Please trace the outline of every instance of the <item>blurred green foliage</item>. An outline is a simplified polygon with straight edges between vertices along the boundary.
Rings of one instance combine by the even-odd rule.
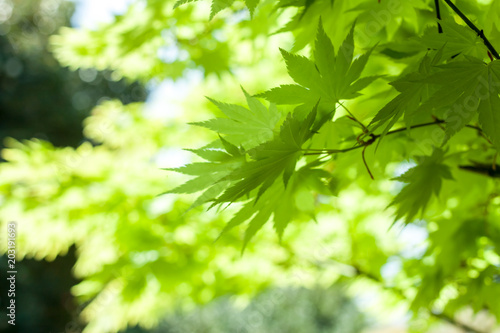
[[[110,71],[98,71],[93,68],[83,68],[76,72],[60,66],[49,50],[48,40],[60,27],[69,25],[69,21],[74,9],[74,4],[66,1],[43,1],[39,0],[19,1],[5,0],[2,4],[2,17],[0,25],[0,139],[2,146],[4,137],[13,137],[17,139],[28,139],[35,137],[47,140],[58,146],[76,146],[83,140],[82,131],[82,121],[97,103],[106,99],[118,98],[124,103],[144,101],[146,96],[145,88],[140,84],[112,77]]]

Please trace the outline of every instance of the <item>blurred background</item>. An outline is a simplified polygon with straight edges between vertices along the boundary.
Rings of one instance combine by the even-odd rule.
[[[4,148],[4,142],[7,137],[22,140],[36,138],[47,141],[58,147],[78,147],[85,139],[83,133],[83,120],[89,116],[92,108],[105,100],[117,99],[125,104],[144,101],[148,92],[142,83],[113,80],[109,71],[73,71],[60,65],[49,50],[49,37],[64,26],[93,24],[97,21],[84,21],[85,17],[97,18],[98,13],[112,15],[112,8],[106,7],[106,3],[97,4],[94,0],[94,7],[89,8],[85,3],[62,1],[21,0],[23,1],[1,1],[0,6],[0,149]],[[69,289],[79,281],[70,273],[75,263],[75,249],[73,246],[67,254],[49,262],[44,260],[26,259],[18,262],[18,269],[21,273],[17,280],[17,299],[19,303],[17,315],[17,326],[11,327],[4,319],[0,324],[0,331],[5,332],[66,332],[66,326],[73,318],[78,306]],[[1,257],[1,291],[8,290],[6,277],[7,265],[6,256]],[[1,296],[2,315],[5,319],[6,295]],[[81,16],[80,21],[71,20],[76,14]]]

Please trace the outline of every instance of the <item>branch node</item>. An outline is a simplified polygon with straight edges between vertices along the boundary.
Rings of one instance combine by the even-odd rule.
[[[484,34],[483,30],[481,30],[475,25],[470,20],[458,7],[451,2],[451,0],[444,0],[449,7],[474,31],[476,32],[479,37],[483,40],[483,42],[495,59],[500,59],[500,55],[499,54]]]

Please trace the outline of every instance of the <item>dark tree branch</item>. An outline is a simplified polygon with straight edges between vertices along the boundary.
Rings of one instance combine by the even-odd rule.
[[[441,17],[439,4],[439,0],[435,0],[435,4],[436,14],[438,20],[441,20]],[[443,31],[441,26],[439,22],[437,23],[438,27],[438,33],[442,33]]]
[[[483,42],[495,59],[500,59],[500,55],[499,54],[492,45],[489,41],[484,34],[483,30],[481,30],[471,22],[465,14],[449,0],[444,0],[449,7],[469,26],[472,30],[476,32],[479,37],[483,40]]]
[[[474,163],[474,165],[459,165],[460,169],[468,171],[487,176],[495,178],[500,178],[500,165],[499,167],[496,163],[490,164],[486,164]]]

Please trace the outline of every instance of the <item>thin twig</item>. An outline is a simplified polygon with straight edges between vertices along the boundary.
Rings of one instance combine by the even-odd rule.
[[[449,7],[469,26],[472,30],[476,32],[479,37],[483,40],[483,42],[495,59],[500,59],[500,55],[499,54],[484,34],[483,30],[481,30],[471,22],[465,14],[449,0],[444,0]]]
[[[374,177],[367,163],[365,156],[365,152],[368,145],[365,145],[362,152],[362,158],[366,169],[368,173],[372,180],[374,180]]]
[[[302,149],[302,151],[305,151],[304,155],[318,155],[327,154],[329,155],[339,153],[343,153],[347,152],[361,148],[364,148],[374,143],[378,139],[383,135],[381,134],[370,134],[370,140],[360,142],[359,144],[349,148],[341,149],[312,149],[314,148],[306,149]],[[429,122],[401,128],[390,131],[385,134],[386,136],[406,131],[409,129],[413,129],[435,125],[440,125],[446,122],[441,119],[436,118],[436,120],[432,122]],[[489,139],[485,135],[483,131],[480,127],[472,125],[466,125],[465,127],[473,129],[479,132],[482,137],[486,138],[487,141],[491,143]]]
[[[389,135],[405,131],[409,129],[412,129],[424,127],[434,125],[438,125],[446,122],[444,120],[436,119],[435,121],[431,122],[414,125],[409,127],[405,127],[390,131],[385,134],[388,135]],[[382,135],[380,134],[376,135],[373,136],[377,139]]]
[[[317,155],[326,154],[330,155],[331,154],[348,152],[356,149],[365,147],[372,144],[374,142],[379,138],[380,138],[381,134],[372,134],[370,140],[364,141],[358,145],[349,148],[341,149],[303,149],[308,152],[303,155]],[[427,126],[440,124],[445,122],[442,120],[435,120],[437,121],[410,126],[409,129],[413,129]],[[405,127],[401,128],[387,132],[386,135],[390,135],[405,131],[409,128]]]
[[[342,149],[305,149],[301,150],[307,152],[303,154],[306,155],[317,155],[328,154],[343,153],[351,151],[365,146],[365,144],[361,144],[363,145],[359,145],[348,148]]]

